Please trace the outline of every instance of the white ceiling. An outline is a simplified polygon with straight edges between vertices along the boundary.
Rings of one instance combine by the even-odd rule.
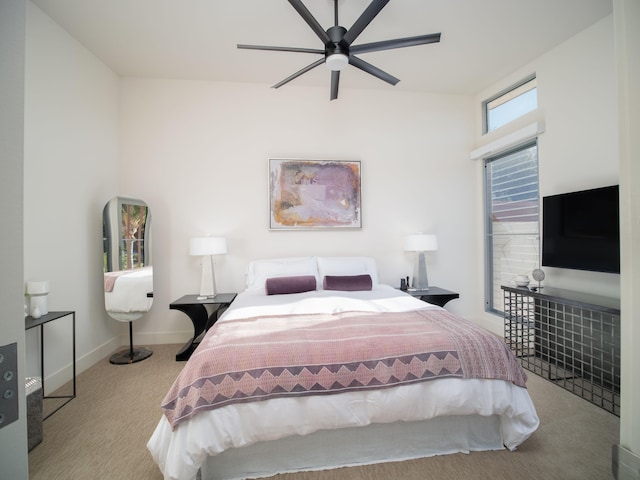
[[[245,50],[236,49],[238,43],[322,49],[320,40],[288,2],[279,0],[31,0],[119,75],[125,76],[260,83],[274,84],[321,57],[314,54]],[[368,88],[392,89],[459,94],[475,94],[611,13],[613,0],[392,0],[353,44],[357,44],[403,37],[442,32],[441,43],[365,54],[360,57],[402,80],[393,87],[351,66],[341,74],[340,88]],[[348,29],[371,0],[339,0],[339,24]],[[304,0],[305,5],[325,29],[333,25],[333,0]],[[325,66],[320,66],[285,85],[311,85],[326,86],[328,99],[330,75]]]

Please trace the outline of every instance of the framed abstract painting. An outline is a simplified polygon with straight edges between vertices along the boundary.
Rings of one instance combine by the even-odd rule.
[[[340,161],[289,159],[269,159],[269,195],[270,229],[275,230],[322,229],[361,228],[361,161]]]

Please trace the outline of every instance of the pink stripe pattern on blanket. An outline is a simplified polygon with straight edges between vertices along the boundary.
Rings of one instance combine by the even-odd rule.
[[[173,428],[200,411],[223,407],[230,404],[282,397],[335,394],[351,391],[387,388],[446,377],[506,380],[525,388],[526,374],[503,341],[474,324],[443,310],[436,309],[397,313],[344,312],[336,314],[266,316],[219,322],[211,328],[174,383],[162,403],[164,413]]]

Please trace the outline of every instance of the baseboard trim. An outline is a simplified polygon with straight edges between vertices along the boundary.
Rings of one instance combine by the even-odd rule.
[[[116,337],[106,342],[84,355],[76,358],[76,376],[86,370],[106,357],[121,345],[119,337]],[[44,381],[46,390],[45,394],[47,395],[71,381],[73,377],[73,364],[70,363],[57,371],[52,373],[46,377]]]
[[[78,375],[97,363],[113,354],[121,348],[129,346],[129,336],[127,334],[115,337],[92,350],[84,355],[76,358],[76,375]],[[175,344],[183,344],[193,337],[193,333],[182,332],[141,333],[136,334],[134,331],[134,345]],[[46,376],[44,380],[46,390],[45,395],[50,394],[70,381],[73,377],[73,365],[70,363],[57,371]]]
[[[615,443],[612,448],[612,471],[615,480],[640,480],[640,456],[637,455],[623,447]]]

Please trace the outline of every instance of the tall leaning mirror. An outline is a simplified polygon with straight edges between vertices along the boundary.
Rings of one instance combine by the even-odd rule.
[[[138,199],[119,196],[108,201],[103,210],[104,283],[105,307],[108,314],[115,320],[129,323],[129,348],[110,356],[110,362],[114,364],[129,364],[143,360],[152,354],[152,350],[142,347],[133,347],[133,322],[150,310],[153,302],[153,273],[151,249],[151,213],[146,203]]]

